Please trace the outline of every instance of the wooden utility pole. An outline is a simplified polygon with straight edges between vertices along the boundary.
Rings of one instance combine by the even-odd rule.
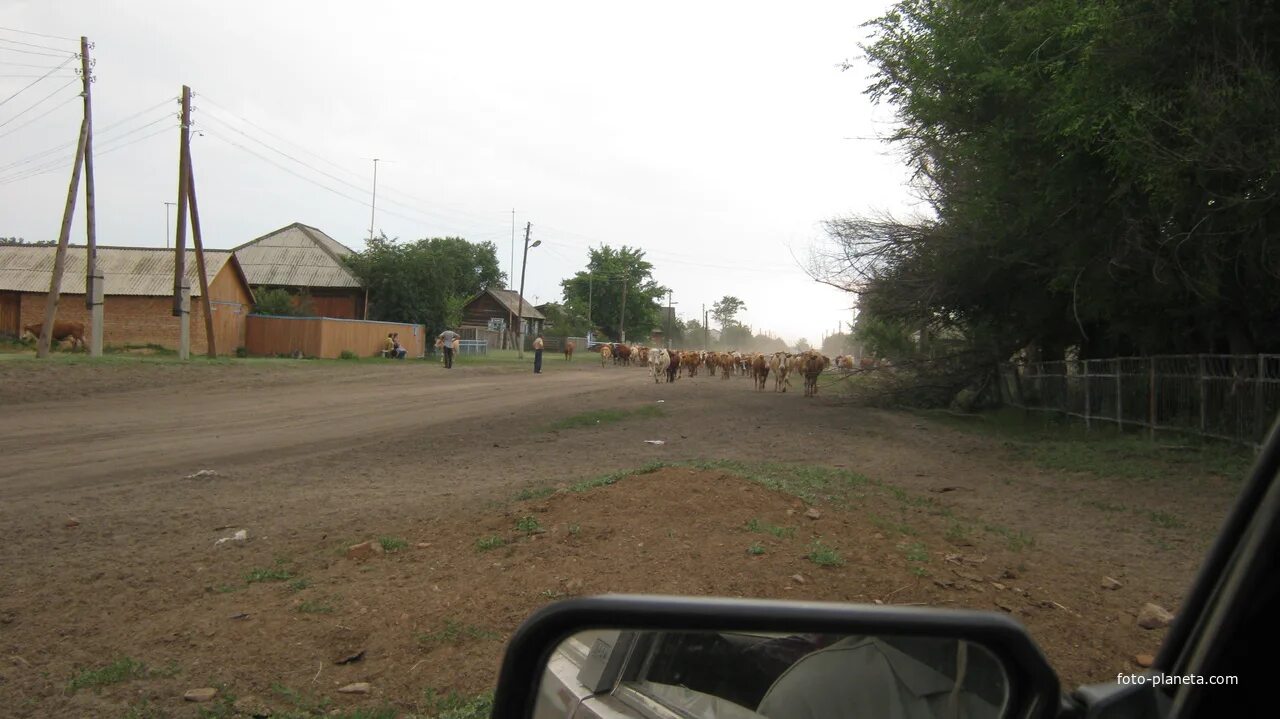
[[[521,278],[518,303],[518,310],[516,320],[519,324],[519,330],[517,334],[517,342],[518,358],[523,358],[523,343],[524,331],[523,308],[523,294],[525,283],[525,271],[527,264],[528,251],[530,244],[531,222],[526,224],[526,230],[522,263]],[[534,246],[541,243],[539,241]]]
[[[672,319],[674,312],[674,308],[671,301],[672,299],[672,291],[668,290],[668,305],[666,311],[666,325],[665,329],[666,339],[666,347],[669,351],[671,347],[671,337]]]
[[[185,281],[185,253],[188,206],[188,189],[190,174],[189,152],[190,148],[190,104],[191,92],[189,87],[184,85],[181,94],[180,149],[178,184],[178,210],[175,237],[175,263],[173,316],[182,317],[182,288]]]
[[[83,158],[86,201],[86,231],[87,235],[85,300],[90,316],[89,355],[96,357],[102,355],[104,328],[103,320],[104,280],[97,261],[95,187],[93,160],[93,134],[91,88],[93,77],[91,73],[93,63],[90,57],[90,42],[83,35],[80,39],[81,47],[81,67],[84,123],[86,127],[85,145]]]
[[[629,278],[624,274],[622,277],[623,284],[622,291],[621,311],[619,320],[620,342],[626,344],[625,327],[625,315],[626,303],[627,287],[629,283]]]
[[[215,342],[215,336],[208,282],[196,193],[193,165],[192,160],[188,156],[188,169],[189,173],[187,191],[189,200],[193,242],[195,251],[201,296],[201,305],[203,310],[206,335],[206,353],[209,358],[216,358],[217,354]]]
[[[37,357],[46,358],[49,352],[54,322],[60,295],[61,282],[65,267],[65,260],[80,177],[88,131],[87,123],[82,120],[67,198],[50,283],[50,289],[47,297],[44,320],[37,346]]]

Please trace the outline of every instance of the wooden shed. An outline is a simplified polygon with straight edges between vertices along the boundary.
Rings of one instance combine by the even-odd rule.
[[[465,328],[488,328],[491,322],[499,321],[505,327],[509,328],[518,312],[525,323],[524,332],[529,335],[535,335],[541,332],[546,318],[527,298],[523,302],[523,310],[520,310],[520,296],[518,292],[504,289],[488,289],[469,300],[464,308],[461,326]]]
[[[154,345],[177,349],[180,333],[179,319],[171,314],[175,252],[167,249],[98,246],[98,261],[104,275],[103,346]],[[42,322],[57,247],[47,246],[0,246],[0,333],[18,336],[24,327]],[[220,354],[231,354],[245,345],[246,319],[254,301],[247,279],[231,251],[204,251],[216,346]],[[84,246],[68,246],[57,319],[90,323],[84,295],[87,252]],[[193,299],[190,319],[192,354],[206,352],[205,324],[194,250],[187,250],[185,268]]]

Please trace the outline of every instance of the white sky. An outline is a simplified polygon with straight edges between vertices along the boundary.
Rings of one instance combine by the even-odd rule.
[[[521,233],[527,221],[544,245],[530,251],[525,295],[539,302],[560,299],[559,281],[585,265],[586,247],[603,242],[643,247],[686,319],[727,293],[746,300],[743,319],[757,330],[815,342],[851,317],[852,296],[814,283],[798,268],[811,246],[826,242],[818,223],[837,214],[913,207],[899,159],[884,143],[863,139],[888,133],[891,114],[862,95],[869,69],[840,72],[838,62],[860,58],[861,25],[887,8],[888,0],[788,3],[539,3],[223,1],[212,3],[76,0],[2,0],[0,27],[94,40],[97,203],[99,243],[163,247],[166,207],[176,196],[177,152],[176,96],[185,82],[197,93],[193,147],[203,228],[209,247],[231,247],[296,220],[315,226],[358,250],[368,235],[372,156],[386,159],[379,167],[377,229],[404,240],[449,234],[497,242],[504,271],[510,271],[512,207]],[[0,107],[0,177],[0,235],[56,240],[80,113],[73,76],[63,69]],[[31,45],[74,49],[75,43],[0,30],[0,100],[46,71],[62,61]],[[72,240],[83,243],[83,199]],[[69,147],[10,167],[63,142]]]

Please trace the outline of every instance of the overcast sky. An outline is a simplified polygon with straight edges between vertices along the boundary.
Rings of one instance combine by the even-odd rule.
[[[372,157],[380,157],[376,229],[402,239],[449,235],[496,242],[504,271],[510,271],[513,207],[519,234],[527,221],[543,245],[530,251],[525,295],[539,303],[560,298],[559,281],[585,265],[586,247],[603,243],[642,247],[686,319],[727,293],[746,300],[745,321],[757,330],[815,342],[851,317],[852,296],[812,282],[796,265],[824,241],[820,221],[841,214],[879,210],[902,212],[913,206],[899,155],[873,138],[889,132],[892,115],[863,96],[869,70],[860,58],[861,25],[891,4],[885,0],[789,3],[417,2],[216,2],[2,0],[0,15],[0,99],[9,96],[63,61],[46,48],[74,48],[74,42],[12,32],[18,30],[94,40],[98,240],[107,245],[164,246],[166,207],[177,195],[177,96],[184,82],[196,92],[193,152],[204,232],[210,247],[231,247],[297,220],[317,227],[357,250],[369,234]],[[74,75],[63,68],[0,107],[0,236],[56,240],[80,114]],[[81,200],[74,242],[84,242]],[[858,69],[842,73],[837,64],[858,59]],[[519,244],[513,285],[519,282]]]

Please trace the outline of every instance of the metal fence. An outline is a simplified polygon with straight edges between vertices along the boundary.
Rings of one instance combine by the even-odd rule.
[[[487,355],[488,346],[488,342],[484,340],[467,340],[459,339],[458,355]]]
[[[1280,355],[1189,355],[1011,364],[1000,366],[1001,396],[1007,404],[1027,410],[1055,412],[1083,419],[1087,427],[1098,423],[1146,428],[1153,436],[1156,431],[1178,431],[1259,446],[1280,411]]]

